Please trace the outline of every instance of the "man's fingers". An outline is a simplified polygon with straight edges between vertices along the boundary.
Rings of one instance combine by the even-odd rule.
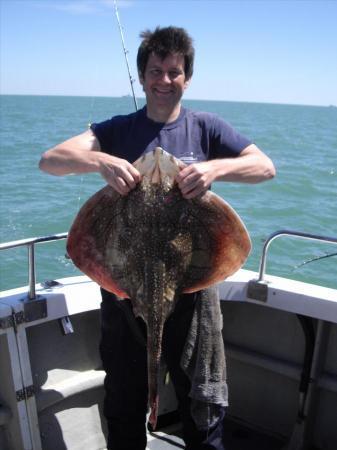
[[[135,188],[137,184],[141,179],[141,175],[139,174],[138,170],[134,168],[131,164],[124,160],[121,165],[109,164],[105,165],[101,171],[102,175],[108,183],[110,185],[119,193],[122,195],[126,195],[129,191]]]
[[[115,181],[114,186],[115,190],[122,195],[127,195],[131,189],[129,185],[125,182],[123,178],[119,177],[116,177],[114,181]]]
[[[132,165],[130,165],[129,170],[130,173],[133,179],[136,184],[140,182],[141,180],[141,176],[138,170]]]
[[[193,164],[181,170],[177,176],[176,175],[176,180],[184,198],[193,198],[197,196],[202,195],[206,192],[214,178],[211,173],[207,162],[202,162]]]
[[[178,173],[176,177],[176,180],[179,186],[180,182],[181,184],[191,173],[193,176],[193,165],[191,165],[184,168]]]
[[[117,177],[119,181],[122,180],[130,189],[134,189],[136,186],[136,182],[134,178],[131,173],[127,170],[121,170],[121,174]]]
[[[205,190],[205,188],[201,186],[198,186],[193,189],[184,193],[182,191],[182,196],[186,199],[192,199],[196,197],[200,197],[206,193],[207,191],[207,187]]]
[[[117,176],[123,180],[128,185],[130,189],[134,189],[135,188],[137,183],[141,182],[141,178],[140,174],[137,169],[133,168],[135,167],[128,163],[124,166],[121,166],[115,169],[116,176]]]
[[[191,172],[193,173],[188,173],[185,175],[181,175],[181,173],[177,175],[176,180],[178,184],[178,187],[183,191],[189,190],[192,184],[193,185],[198,179],[199,175],[196,173]]]
[[[183,193],[185,193],[189,191],[195,187],[197,185],[198,181],[197,177],[191,176],[189,176],[180,183],[178,185],[180,189]]]
[[[202,176],[201,178],[196,174],[192,174],[187,177],[179,184],[178,185],[180,189],[183,196],[187,198],[186,195],[192,193],[190,192],[197,193],[194,195],[198,195],[202,192],[206,191],[208,187],[208,186],[206,182]]]

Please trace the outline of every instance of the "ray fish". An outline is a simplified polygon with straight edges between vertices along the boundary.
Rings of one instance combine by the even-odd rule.
[[[148,383],[148,397],[151,410],[149,421],[155,429],[158,412],[158,375],[160,363],[162,334],[165,321],[172,312],[180,294],[195,292],[221,281],[235,272],[243,265],[251,249],[250,238],[241,219],[228,203],[211,191],[207,191],[203,196],[189,200],[183,198],[174,178],[185,164],[158,147],[153,151],[144,155],[133,164],[142,176],[141,182],[126,196],[121,196],[110,186],[106,186],[91,197],[81,208],[70,230],[67,243],[67,251],[76,266],[102,287],[122,298],[130,298],[135,316],[140,316],[147,325]]]

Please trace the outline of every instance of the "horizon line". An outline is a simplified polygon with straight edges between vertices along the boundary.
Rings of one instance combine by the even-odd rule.
[[[263,104],[270,105],[295,106],[321,107],[328,108],[336,108],[337,105],[333,104],[320,104],[298,103],[285,103],[277,101],[274,102],[270,101],[244,100],[235,100],[213,99],[207,99],[189,98],[183,97],[182,101],[216,102],[235,103]],[[0,96],[19,96],[42,97],[64,97],[87,98],[132,98],[134,97],[130,94],[125,94],[117,96],[115,95],[95,95],[73,94],[40,94],[6,93],[0,93]],[[145,96],[136,96],[136,99],[145,100]]]

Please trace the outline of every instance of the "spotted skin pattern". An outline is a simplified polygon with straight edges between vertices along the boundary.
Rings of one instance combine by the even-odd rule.
[[[70,230],[67,245],[68,252],[76,266],[102,287],[118,296],[131,299],[134,314],[143,318],[147,326],[149,404],[151,408],[150,422],[155,429],[158,409],[158,376],[161,352],[161,345],[164,323],[173,310],[177,299],[181,293],[198,291],[224,279],[240,268],[246,260],[251,248],[249,236],[240,218],[226,202],[210,191],[200,198],[189,200],[184,199],[174,181],[175,176],[184,165],[161,149],[157,149],[151,154],[147,154],[134,164],[142,175],[142,181],[126,196],[121,196],[108,185],[88,200],[81,209]]]

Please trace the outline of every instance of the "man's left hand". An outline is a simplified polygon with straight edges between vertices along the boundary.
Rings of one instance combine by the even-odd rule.
[[[204,162],[195,163],[188,166],[182,169],[177,176],[176,180],[183,196],[186,199],[191,199],[204,194],[208,189],[211,184],[215,178],[215,174],[209,161]]]

